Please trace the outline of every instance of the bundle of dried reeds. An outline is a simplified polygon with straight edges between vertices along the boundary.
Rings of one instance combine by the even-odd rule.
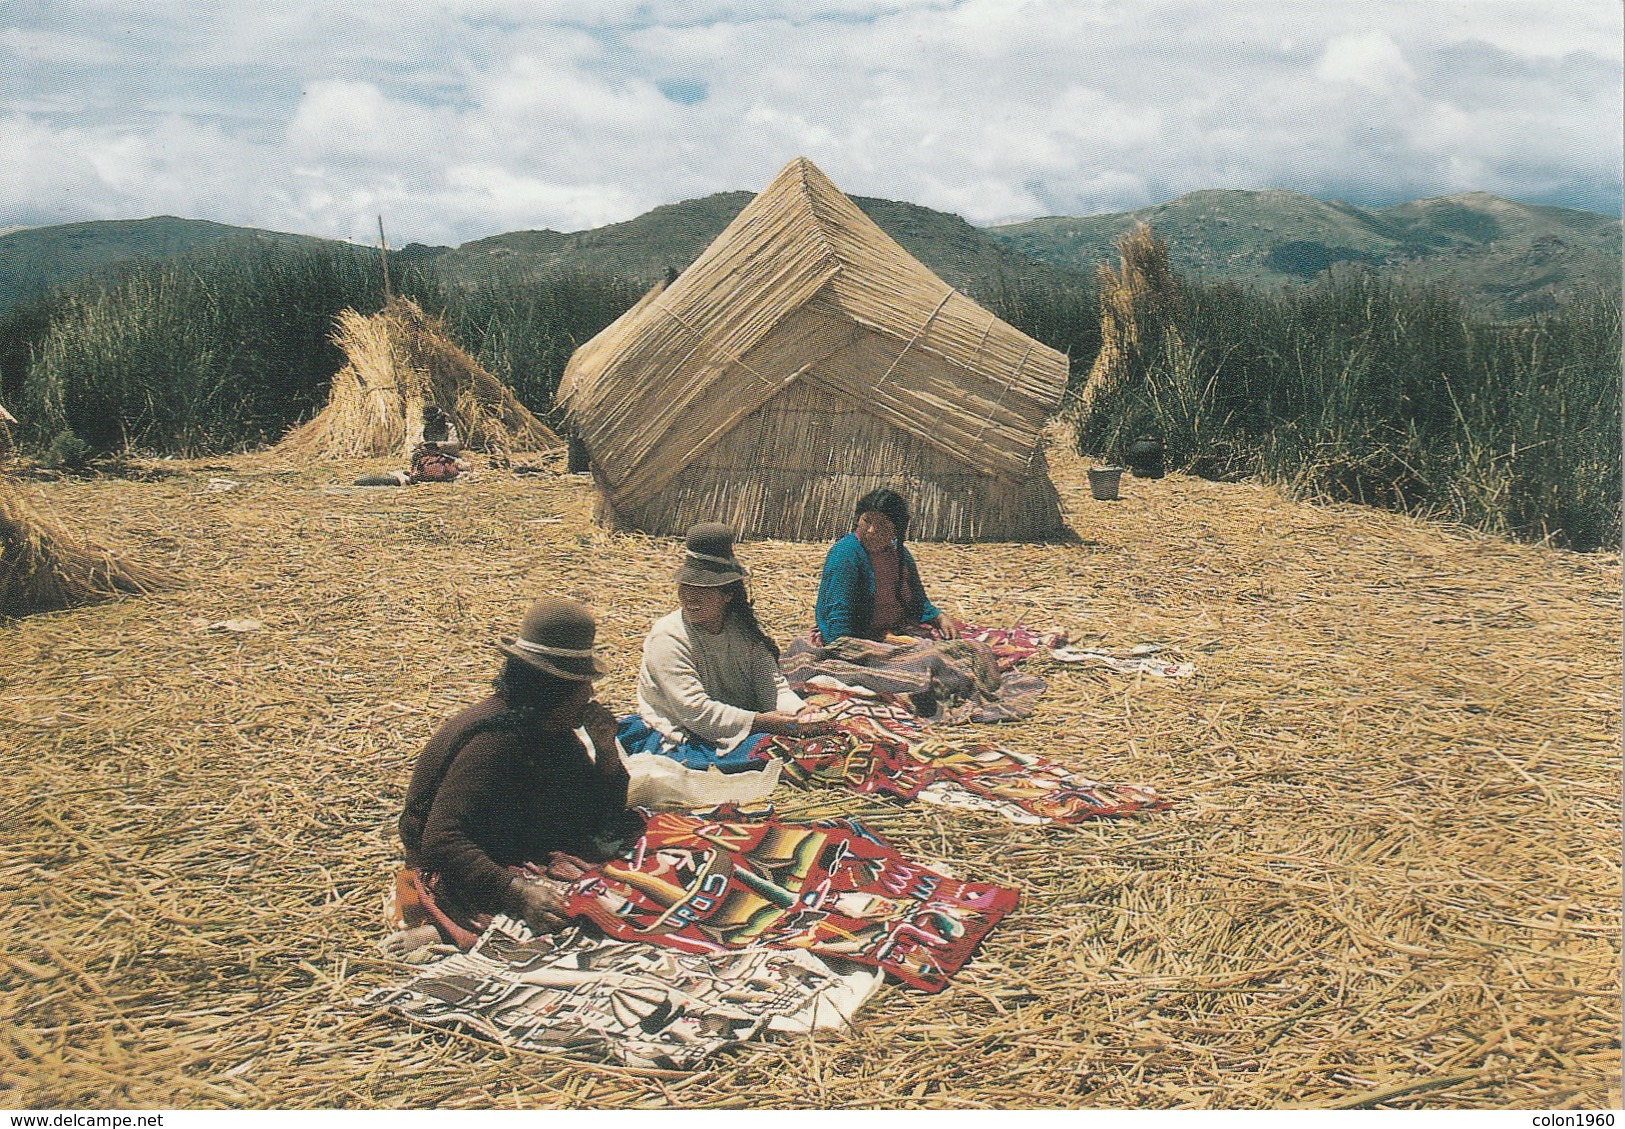
[[[1166,243],[1143,221],[1118,239],[1120,262],[1118,269],[1103,264],[1099,271],[1102,316],[1100,349],[1079,394],[1077,407],[1079,418],[1085,420],[1097,405],[1133,377],[1132,359],[1151,332],[1178,333],[1167,319],[1168,307],[1177,294],[1177,280],[1172,268]]]
[[[140,594],[175,585],[175,578],[165,571],[125,561],[107,549],[78,538],[31,507],[15,488],[0,480],[0,619],[112,598],[124,593]]]
[[[325,459],[409,455],[410,437],[416,432],[425,403],[435,403],[449,415],[467,447],[497,455],[502,463],[512,451],[545,451],[562,447],[561,439],[519,402],[515,394],[452,341],[443,320],[424,313],[412,300],[395,296],[381,312],[368,318],[348,308],[337,316],[334,340],[348,360],[334,378],[327,406],[316,417],[288,434],[271,454]]]

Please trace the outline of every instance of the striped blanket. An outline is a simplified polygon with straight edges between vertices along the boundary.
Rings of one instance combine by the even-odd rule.
[[[805,739],[774,736],[763,750],[785,762],[782,777],[803,786],[818,783],[840,785],[859,792],[989,812],[1022,823],[1073,823],[1169,807],[1169,802],[1147,785],[1098,782],[1044,757],[1014,751],[982,742],[955,741],[940,737],[895,696],[862,694],[847,690],[818,690],[810,695],[800,718],[833,722],[839,731],[831,736]]]
[[[989,643],[971,638],[948,640],[922,638],[901,642],[887,642],[845,637],[823,646],[808,637],[791,642],[781,657],[781,668],[790,684],[799,688],[820,679],[833,679],[846,685],[906,698],[916,713],[936,723],[1015,721],[1030,717],[1047,684],[1041,678],[1015,670],[1013,660],[1002,670],[1000,656]]]

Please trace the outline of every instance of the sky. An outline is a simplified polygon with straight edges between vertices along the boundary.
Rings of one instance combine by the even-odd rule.
[[[614,0],[276,0],[240,5],[198,0],[0,0],[0,228],[163,214],[371,242],[382,214],[392,242],[453,244],[517,229],[580,230],[632,218],[655,206],[722,191],[761,189],[790,158],[807,156],[849,194],[895,198],[958,214],[977,225],[1130,210],[1205,188],[1283,189],[1370,206],[1467,191],[1618,214],[1622,200],[1622,6],[1619,0]]]

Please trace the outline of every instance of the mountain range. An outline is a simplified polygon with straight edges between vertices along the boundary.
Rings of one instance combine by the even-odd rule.
[[[1154,207],[1086,217],[1053,217],[978,229],[957,216],[904,202],[853,196],[854,202],[901,245],[952,285],[980,298],[1017,279],[1057,286],[1091,284],[1098,267],[1116,260],[1115,239],[1138,222],[1147,222],[1168,243],[1175,268],[1192,277],[1262,287],[1300,285],[1330,268],[1357,267],[1455,286],[1471,302],[1501,316],[1522,316],[1548,307],[1572,290],[1590,287],[1619,288],[1621,281],[1621,219],[1572,209],[1522,204],[1479,191],[1373,209],[1281,191],[1198,191]],[[749,192],[728,192],[659,207],[626,222],[574,233],[539,230],[509,232],[448,248],[410,244],[393,254],[430,265],[450,280],[466,283],[489,277],[520,278],[574,271],[611,274],[647,283],[687,266],[751,199]],[[91,271],[123,262],[175,255],[236,238],[351,248],[350,244],[169,216],[138,220],[90,222],[22,229],[0,234],[0,314],[22,299]]]

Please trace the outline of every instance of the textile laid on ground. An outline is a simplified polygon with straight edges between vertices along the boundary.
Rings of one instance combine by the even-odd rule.
[[[1057,661],[1069,663],[1086,663],[1106,667],[1118,673],[1131,674],[1141,673],[1157,677],[1170,678],[1189,678],[1196,673],[1195,664],[1190,662],[1174,662],[1156,657],[1155,652],[1119,657],[1100,650],[1062,646],[1051,649],[1050,656]]]
[[[1068,640],[1067,633],[1036,631],[1019,625],[1011,628],[985,628],[963,623],[960,627],[961,637],[987,644],[994,653],[1000,670],[1009,670],[1037,653],[1066,646]]]
[[[691,952],[716,952],[756,945],[801,949],[877,967],[928,993],[940,990],[1019,897],[1014,889],[947,878],[902,857],[879,837],[853,820],[828,820],[806,825],[707,818],[658,812],[629,857],[602,863],[573,884],[565,904],[571,915],[584,916],[617,939],[650,941]]]
[[[765,749],[786,762],[784,777],[804,786],[813,782],[837,784],[862,792],[997,813],[1020,823],[1058,822],[1072,824],[1091,819],[1166,808],[1169,802],[1148,786],[1097,782],[1047,759],[982,743],[942,740],[893,696],[867,696],[849,691],[823,690],[810,694],[802,719],[834,721],[840,732],[827,737],[803,739],[774,737]]]
[[[470,952],[459,953],[424,969],[402,985],[375,990],[361,1001],[362,1006],[396,1013],[432,1027],[464,1027],[510,1046],[530,1050],[567,1050],[635,1065],[687,1070],[721,1049],[761,1036],[767,1030],[798,1032],[844,1025],[882,982],[879,971],[847,961],[826,961],[805,951],[757,949],[699,954],[590,936],[577,928],[555,935],[533,936],[523,924],[499,915]]]
[[[1047,688],[1042,678],[1012,670],[1001,671],[999,658],[988,644],[970,639],[948,640],[921,639],[897,644],[843,636],[827,646],[817,646],[809,639],[796,639],[786,648],[780,663],[790,684],[800,687],[821,676],[882,693],[908,696],[917,712],[935,723],[1015,721],[1033,715],[1036,698]]]

